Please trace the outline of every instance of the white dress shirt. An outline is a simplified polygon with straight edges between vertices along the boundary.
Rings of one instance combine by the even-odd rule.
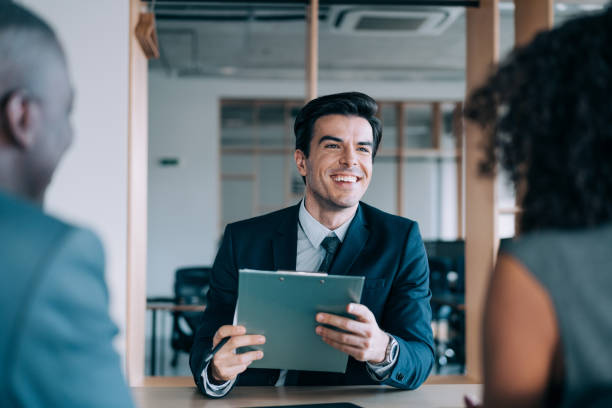
[[[329,236],[335,234],[341,242],[343,242],[354,215],[338,228],[332,231],[317,221],[305,208],[304,200],[302,200],[300,205],[298,222],[297,237],[297,247],[296,270],[302,272],[316,272],[323,261],[326,251],[321,245],[322,241]],[[220,397],[224,396],[231,388],[235,380],[231,380],[219,385],[216,385],[209,381],[207,373],[208,364],[202,372],[206,393],[211,396]],[[381,365],[366,363],[371,377],[376,381],[383,381],[388,377],[397,360],[397,352],[393,359],[389,364]],[[283,386],[285,381],[288,370],[281,370],[279,378],[274,386]],[[391,342],[397,341],[390,335]]]

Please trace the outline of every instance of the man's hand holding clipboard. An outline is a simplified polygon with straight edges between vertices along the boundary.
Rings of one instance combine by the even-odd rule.
[[[236,349],[241,347],[264,344],[266,340],[264,336],[260,335],[247,335],[245,326],[224,325],[218,329],[213,338],[213,349],[208,357],[212,360],[210,367],[213,380],[222,383],[233,379],[239,374],[245,371],[252,362],[263,358],[263,351],[259,350],[246,352],[241,354],[236,354]]]
[[[366,361],[375,364],[381,363],[385,358],[387,347],[390,340],[389,335],[380,329],[373,314],[366,306],[354,303],[349,303],[346,309],[347,313],[355,316],[355,319],[335,315],[326,313],[318,313],[316,317],[316,321],[323,324],[341,329],[341,331],[334,330],[327,327],[321,326],[316,326],[316,333],[329,345],[351,356],[359,361]]]

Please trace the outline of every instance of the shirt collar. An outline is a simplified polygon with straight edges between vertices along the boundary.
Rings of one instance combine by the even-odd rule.
[[[299,211],[299,223],[306,236],[314,248],[318,248],[323,240],[333,232],[338,237],[341,242],[343,242],[348,229],[356,213],[343,224],[333,231],[329,229],[317,221],[305,208],[305,200],[302,198]]]

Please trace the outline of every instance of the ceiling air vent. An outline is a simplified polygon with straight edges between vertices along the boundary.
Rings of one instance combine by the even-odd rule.
[[[349,8],[333,7],[331,21],[335,32],[354,35],[409,36],[439,36],[463,13],[463,9],[450,7],[438,8],[423,8],[411,10],[401,9],[385,9]]]

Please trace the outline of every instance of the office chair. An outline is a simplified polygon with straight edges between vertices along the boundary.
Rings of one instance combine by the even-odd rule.
[[[441,286],[447,286],[451,293],[458,293],[463,294],[465,290],[465,242],[461,240],[450,241],[435,240],[431,241],[424,241],[426,251],[430,260],[430,270],[436,271],[440,266],[440,259],[446,266],[450,266],[450,271],[455,271],[451,275],[446,277],[449,280]],[[432,272],[432,277],[434,277]]]
[[[432,327],[434,334],[434,340],[436,349],[435,370],[436,374],[448,374],[454,371],[462,372],[465,361],[465,341],[464,337],[465,315],[460,306],[463,302],[463,273],[458,272],[457,264],[463,261],[463,256],[458,260],[454,257],[438,254],[429,256],[428,260],[430,272],[430,287],[432,294]]]
[[[434,296],[447,293],[449,290],[447,278],[448,273],[453,269],[453,261],[451,258],[443,256],[429,256],[428,261],[430,273],[430,288]]]
[[[184,267],[176,270],[174,289],[175,296],[174,303],[177,305],[206,305],[206,296],[210,286],[210,267]],[[189,353],[193,344],[195,333],[198,327],[202,313],[201,311],[174,311],[171,339],[171,346],[174,352],[171,362],[171,366],[175,368],[177,365],[179,352],[184,352]]]

